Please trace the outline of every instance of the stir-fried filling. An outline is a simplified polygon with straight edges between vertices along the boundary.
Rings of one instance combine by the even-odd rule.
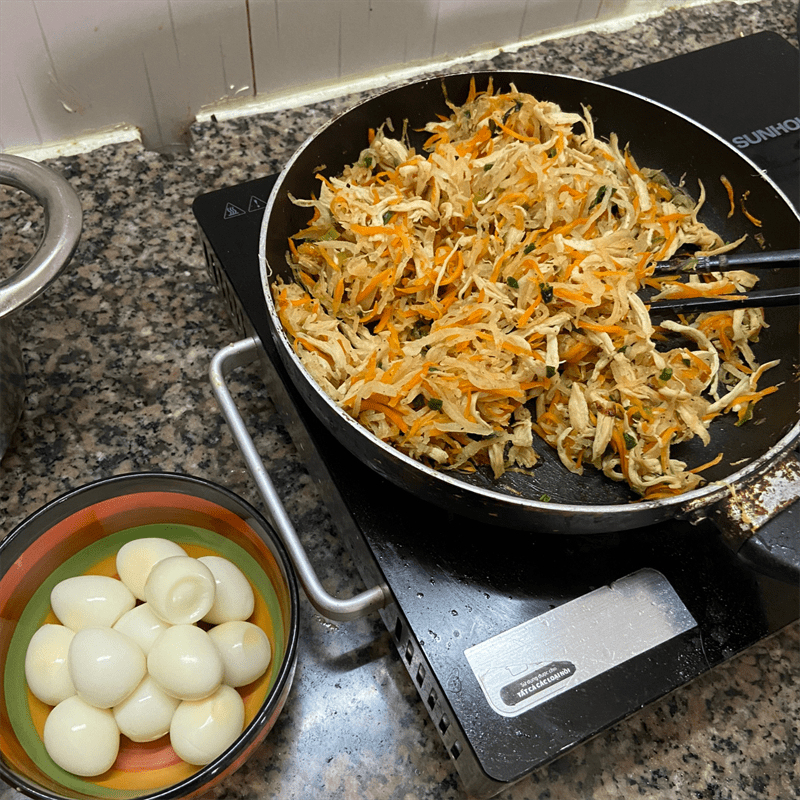
[[[777,362],[758,365],[750,346],[765,325],[762,310],[710,313],[654,324],[637,291],[649,283],[663,296],[731,294],[751,288],[756,278],[744,272],[675,278],[650,279],[651,265],[690,245],[705,255],[733,249],[697,219],[704,192],[696,203],[656,171],[641,168],[613,134],[608,141],[595,138],[591,116],[571,113],[512,88],[508,93],[477,92],[474,83],[465,104],[429,125],[424,155],[383,129],[369,132],[369,145],[339,177],[320,177],[319,198],[292,200],[314,210],[309,224],[290,239],[288,256],[297,282],[272,287],[279,316],[301,361],[328,395],[376,436],[418,460],[446,469],[471,470],[488,461],[496,477],[508,469],[528,469],[535,465],[534,433],[553,447],[568,470],[580,474],[588,463],[649,499],[673,495],[698,486],[702,476],[672,455],[672,446],[696,436],[708,445],[710,422],[721,413],[733,412],[746,422],[756,401],[776,387],[757,388],[763,372]]]

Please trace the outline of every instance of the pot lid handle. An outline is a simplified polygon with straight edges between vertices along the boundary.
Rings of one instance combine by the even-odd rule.
[[[82,228],[82,207],[77,194],[71,185],[60,175],[47,167],[25,158],[8,154],[0,154],[0,183],[18,188],[31,195],[43,206],[45,223],[44,235],[38,249],[27,263],[7,279],[0,281],[0,319],[25,305],[39,295],[59,273],[72,256],[78,243]]]

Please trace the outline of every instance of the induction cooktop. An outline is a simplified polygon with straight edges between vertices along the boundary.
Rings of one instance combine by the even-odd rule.
[[[292,386],[275,352],[262,299],[257,254],[261,220],[275,177],[265,177],[205,194],[193,203],[209,271],[224,298],[239,333],[260,342],[260,369],[272,398],[325,495],[329,509],[368,586],[387,586],[391,601],[379,612],[468,794],[489,798],[574,746],[798,619],[798,587],[792,571],[755,569],[752,561],[732,551],[708,522],[693,526],[677,520],[639,530],[587,536],[524,533],[486,525],[445,511],[407,494],[359,462],[319,423]],[[797,50],[776,35],[765,32],[607,78],[604,82],[631,90],[679,110],[730,141],[764,169],[795,203],[800,193],[800,73]],[[782,514],[783,529],[798,531],[797,503]],[[796,533],[786,549],[790,568],[798,559]]]

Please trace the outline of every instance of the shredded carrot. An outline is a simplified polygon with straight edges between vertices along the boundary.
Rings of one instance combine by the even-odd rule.
[[[563,353],[562,358],[565,362],[571,363],[580,361],[583,358],[593,349],[592,345],[586,342],[576,341],[569,349]]]
[[[745,216],[751,223],[757,227],[762,227],[762,221],[753,216],[745,207],[745,201],[749,194],[749,190],[747,190],[742,196],[740,200],[741,208],[742,211]]]
[[[760,391],[752,393],[740,395],[730,402],[727,407],[728,410],[734,410],[739,406],[743,404],[755,403],[762,399],[763,397],[773,393],[778,390],[778,386],[770,386]]]
[[[607,324],[595,323],[584,320],[581,320],[580,327],[586,329],[594,331],[624,335],[626,332],[625,328],[615,324]]]
[[[383,413],[385,417],[391,421],[404,433],[408,431],[408,425],[403,419],[400,412],[396,409],[389,406],[384,403],[364,398],[361,402],[361,410],[373,410]]]
[[[506,126],[500,120],[494,120],[496,125],[505,133],[514,138],[524,142],[534,142],[538,143],[539,141],[538,137],[532,136],[527,136],[519,133]]]
[[[554,295],[560,298],[568,301],[576,305],[593,305],[593,297],[584,292],[580,292],[560,287],[554,287],[553,292]]]
[[[694,468],[690,469],[689,472],[695,474],[705,470],[706,469],[716,465],[721,461],[723,457],[723,453],[721,451],[715,458],[709,461],[704,464]]]
[[[628,449],[624,437],[624,432],[618,423],[614,428],[612,434],[612,441],[616,452],[620,462],[620,468],[622,473],[627,476],[628,472]]]
[[[517,322],[517,328],[524,328],[526,324],[535,310],[541,302],[541,295],[538,295],[531,305],[527,308],[519,318]]]
[[[351,230],[355,233],[363,236],[382,235],[392,234],[395,230],[391,227],[385,226],[367,226],[351,223]]]
[[[371,278],[371,279],[356,296],[355,300],[356,304],[360,302],[370,295],[379,285],[389,277],[390,277],[393,271],[391,267],[385,270]]]
[[[730,207],[727,216],[728,218],[732,217],[735,212],[735,202],[733,186],[729,180],[725,175],[720,175],[720,180],[726,190],[728,196]]]

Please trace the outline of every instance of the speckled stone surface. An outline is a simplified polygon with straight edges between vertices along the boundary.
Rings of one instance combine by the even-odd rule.
[[[190,204],[197,194],[274,172],[301,141],[332,114],[358,100],[353,96],[290,111],[194,127],[191,153],[166,157],[128,144],[49,162],[78,190],[85,212],[83,236],[71,263],[45,294],[15,316],[28,376],[24,413],[0,466],[0,530],[3,535],[43,504],[94,479],[135,471],[158,470],[188,473],[220,483],[260,507],[257,493],[214,400],[206,374],[210,360],[219,347],[238,338],[206,271]],[[800,796],[800,684],[798,628],[795,624],[565,755],[499,795],[504,800],[637,797],[782,800]],[[303,598],[298,670],[286,708],[264,744],[242,768],[207,795],[216,798],[391,798],[395,800],[450,800],[465,796],[456,773],[378,616],[335,625],[319,616]],[[797,45],[795,1],[765,0],[744,6],[726,2],[675,11],[615,34],[585,33],[499,56],[475,67],[534,68],[593,79],[762,30],[773,30]],[[256,373],[238,371],[230,386],[269,470],[328,591],[348,597],[362,584]],[[9,190],[1,197],[2,277],[28,259],[42,225],[39,209]],[[21,795],[2,785],[0,800],[18,800]]]

